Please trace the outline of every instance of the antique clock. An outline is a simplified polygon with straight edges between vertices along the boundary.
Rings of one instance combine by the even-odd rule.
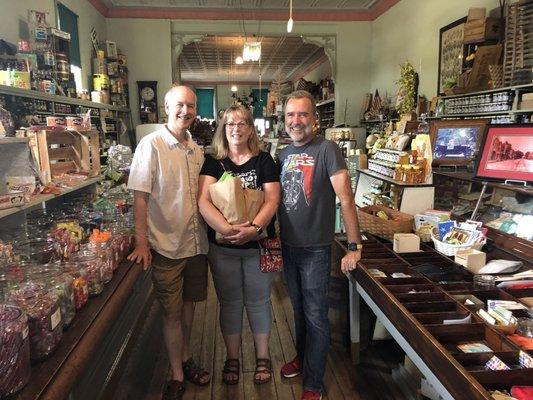
[[[137,81],[139,101],[139,114],[141,123],[158,123],[158,114],[157,91],[157,81]]]

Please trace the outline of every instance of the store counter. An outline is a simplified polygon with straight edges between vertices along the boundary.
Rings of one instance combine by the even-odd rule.
[[[30,380],[27,386],[13,398],[19,400],[28,400],[41,399],[58,400],[67,398],[76,399],[92,399],[99,398],[120,358],[130,333],[134,329],[141,310],[149,297],[151,290],[151,280],[148,273],[144,271],[140,265],[127,261],[122,263],[115,272],[112,280],[106,284],[102,293],[94,298],[90,298],[86,305],[78,311],[71,324],[64,332],[60,343],[54,354],[46,360],[32,366]]]

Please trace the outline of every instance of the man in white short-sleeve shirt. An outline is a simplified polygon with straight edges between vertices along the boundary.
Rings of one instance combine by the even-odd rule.
[[[168,116],[168,124],[143,138],[137,146],[131,168],[128,184],[128,188],[134,190],[135,231],[136,247],[127,259],[143,264],[144,270],[152,265],[152,278],[157,298],[163,309],[163,333],[172,371],[172,375],[162,399],[181,399],[184,391],[184,378],[198,385],[206,385],[210,379],[209,373],[195,364],[189,353],[189,342],[194,310],[194,302],[205,300],[207,293],[207,264],[205,255],[209,249],[204,223],[198,211],[197,203],[198,177],[204,158],[201,150],[192,140],[188,129],[196,116],[196,94],[187,86],[177,86],[170,89],[165,98],[165,109]]]

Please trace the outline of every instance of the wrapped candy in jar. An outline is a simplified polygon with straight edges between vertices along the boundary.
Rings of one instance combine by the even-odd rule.
[[[81,226],[77,222],[70,220],[66,220],[56,223],[56,224],[50,235],[55,244],[56,251],[61,258],[62,259],[69,259],[74,252],[79,250],[79,243],[84,239],[84,232]]]
[[[28,324],[27,318],[20,308],[10,305],[0,304],[0,391],[0,398],[5,398],[17,392],[21,389],[28,383],[30,376],[30,354]]]
[[[68,274],[72,277],[72,289],[74,300],[74,304],[76,309],[78,310],[82,308],[88,300],[89,294],[89,287],[86,269],[82,265],[71,262],[61,264],[62,271]]]
[[[36,361],[44,359],[53,353],[61,339],[63,326],[61,316],[57,295],[51,291],[47,291],[43,286],[31,281],[23,283],[19,288],[10,291],[6,297],[6,302],[12,303],[21,308],[27,314],[28,319],[30,350],[30,357],[32,361]]]
[[[97,296],[102,292],[104,285],[102,270],[102,260],[94,253],[87,250],[82,250],[76,254],[71,261],[71,263],[76,265],[79,270],[85,271],[88,285],[88,291],[90,296]]]
[[[28,278],[43,285],[45,289],[55,292],[58,298],[63,324],[64,327],[68,327],[75,315],[76,311],[74,301],[74,297],[72,289],[72,284],[73,278],[61,270],[58,265],[46,265],[33,268],[28,271]]]
[[[94,230],[90,237],[87,246],[88,250],[97,254],[101,258],[103,266],[103,270],[104,284],[112,280],[113,272],[118,266],[117,255],[113,246],[113,242],[111,239],[111,233],[107,231]]]
[[[56,251],[54,243],[52,240],[44,238],[29,239],[31,240],[20,241],[15,243],[15,251],[22,259],[39,264],[46,264],[58,260],[58,255]]]
[[[13,260],[13,248],[12,244],[8,243],[3,243],[5,242],[0,241],[0,265],[14,261]]]
[[[84,213],[81,222],[80,220],[80,225],[84,230],[86,236],[89,236],[94,229],[100,229],[102,224],[103,214],[99,211],[89,211]]]

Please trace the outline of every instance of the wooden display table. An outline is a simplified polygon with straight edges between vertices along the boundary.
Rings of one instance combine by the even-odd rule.
[[[109,345],[109,337],[112,332],[116,336],[116,328],[120,326],[122,340],[116,340],[118,347],[114,353],[106,348],[107,365],[113,365],[121,354],[121,349],[128,335],[128,330],[133,329],[133,324],[129,323],[124,324],[123,318],[133,318],[134,322],[139,315],[139,305],[143,305],[149,293],[151,281],[140,265],[125,261],[115,272],[113,278],[104,288],[103,292],[98,296],[90,299],[84,307],[78,311],[68,329],[63,332],[63,336],[57,349],[51,357],[42,362],[32,366],[30,381],[26,387],[13,398],[27,400],[42,399],[59,400],[69,397],[74,388],[92,386],[94,390],[103,390],[104,382],[95,381],[83,384],[89,374],[94,374],[94,365],[95,359],[104,355],[104,347]],[[105,378],[109,373],[109,369],[100,361],[100,372]],[[96,398],[93,394],[85,393],[81,395],[75,395],[71,398]],[[129,314],[127,309],[132,309]]]
[[[370,239],[365,243],[362,259],[350,276],[350,294],[352,351],[357,361],[359,344],[359,306],[361,298],[370,307],[380,321],[437,391],[445,399],[455,400],[493,399],[488,390],[507,389],[514,385],[530,385],[533,381],[533,368],[519,369],[518,356],[521,348],[504,335],[490,326],[454,296],[468,294],[473,294],[484,302],[488,299],[518,300],[512,295],[519,297],[517,292],[506,292],[500,289],[478,290],[473,286],[471,274],[446,257],[424,245],[420,253],[407,253],[396,255],[389,246]],[[436,277],[419,273],[417,267],[428,264],[436,265],[455,274],[454,282],[443,283]],[[464,353],[457,346],[469,342],[482,342],[491,348],[492,352],[476,353]],[[485,364],[494,354],[512,368],[505,371],[493,371],[485,369]],[[377,278],[368,270],[376,268],[387,274],[387,278]],[[443,320],[459,320],[470,317],[469,321],[457,324],[445,324]],[[395,272],[411,275],[405,278],[394,278],[390,275]],[[527,316],[526,310],[512,311],[516,317]],[[532,289],[527,289],[528,293],[519,293],[530,297]],[[532,356],[533,351],[526,351]]]

